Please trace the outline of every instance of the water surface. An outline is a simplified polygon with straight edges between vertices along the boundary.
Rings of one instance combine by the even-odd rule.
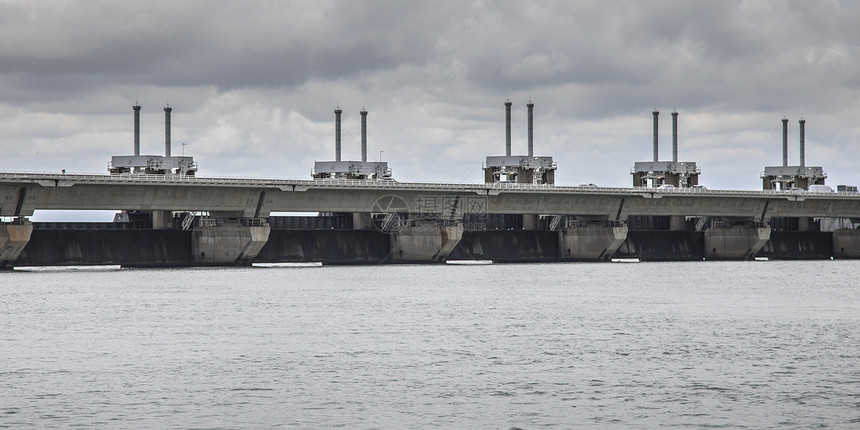
[[[470,266],[397,266],[133,270],[129,269],[45,269],[0,273],[0,428],[477,428],[602,427],[860,428],[860,261],[779,262],[775,261],[611,264],[572,263]]]

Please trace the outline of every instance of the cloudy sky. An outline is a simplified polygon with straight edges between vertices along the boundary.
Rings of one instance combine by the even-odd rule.
[[[399,181],[482,182],[481,164],[486,156],[505,154],[504,100],[513,101],[513,153],[526,153],[526,102],[535,102],[535,153],[556,158],[558,185],[592,182],[602,186],[630,186],[632,163],[652,159],[652,109],[660,110],[660,160],[671,160],[671,110],[679,111],[680,161],[696,161],[702,170],[700,182],[711,188],[760,189],[763,167],[781,164],[781,118],[789,117],[789,164],[798,164],[798,119],[806,118],[806,165],[824,166],[830,184],[860,184],[860,5],[854,1],[485,1],[54,1],[0,0],[0,170],[105,173],[111,156],[133,153],[132,104],[141,103],[142,153],[161,155],[164,150],[164,104],[171,104],[173,155],[193,155],[201,176],[308,178],[314,162],[334,159],[334,106],[343,108],[343,159],[360,159],[360,109],[368,109],[368,159],[387,161]]]

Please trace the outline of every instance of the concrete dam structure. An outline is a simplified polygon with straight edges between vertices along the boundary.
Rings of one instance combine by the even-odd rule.
[[[654,124],[653,160],[634,163],[632,188],[554,185],[556,165],[551,156],[534,156],[534,103],[528,102],[528,154],[511,155],[511,101],[506,101],[506,155],[486,157],[484,184],[415,183],[394,181],[387,163],[366,161],[366,109],[361,109],[361,161],[341,160],[341,108],[335,108],[335,160],[316,162],[312,180],[200,177],[192,157],[170,155],[170,107],[165,107],[165,156],[140,155],[138,104],[134,105],[134,155],[112,157],[109,174],[0,173],[0,268],[31,265],[119,264],[125,266],[199,266],[289,262],[321,262],[325,264],[437,263],[453,260],[489,260],[500,262],[608,261],[619,258],[660,261],[678,260],[860,258],[860,195],[856,187],[838,186],[836,191],[825,185],[823,168],[805,166],[804,120],[800,120],[801,165],[787,165],[787,120],[783,120],[783,165],[765,168],[762,191],[708,190],[698,184],[701,170],[695,161],[678,161],[678,112],[672,112],[672,161],[658,161],[658,110],[652,112]],[[112,223],[33,223],[30,219],[37,210],[118,210],[117,218]],[[280,216],[284,213],[318,213],[318,216]]]
[[[598,188],[505,183],[467,184],[435,184],[369,180],[296,180],[209,178],[187,175],[83,175],[0,173],[0,216],[14,218],[0,228],[0,248],[4,265],[96,264],[153,265],[246,265],[255,262],[321,261],[329,264],[427,263],[458,259],[509,261],[605,261],[619,256],[666,260],[781,258],[860,258],[860,239],[851,220],[860,219],[860,192],[734,191],[687,188]],[[95,229],[60,226],[40,229],[27,219],[38,209],[121,210],[139,220],[132,229],[125,220]],[[290,224],[271,214],[281,212],[316,212],[332,216],[304,217],[306,225]],[[840,227],[821,232],[824,220],[840,220]],[[310,225],[324,220],[331,222],[323,229]],[[69,247],[62,252],[46,248]]]

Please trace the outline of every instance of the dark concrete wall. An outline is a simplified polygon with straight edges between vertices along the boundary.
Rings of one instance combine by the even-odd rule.
[[[804,260],[802,259],[829,259],[833,254],[833,237],[831,232],[812,232],[790,231],[772,231],[770,239],[756,256],[767,257],[771,259]]]
[[[164,267],[169,266],[187,266],[191,264],[191,232],[174,230],[34,230],[29,242],[16,262],[15,266],[42,265],[95,265],[99,264],[147,267],[152,266]]]
[[[260,251],[255,262],[322,262],[326,264],[371,264],[384,262],[389,258],[390,248],[390,235],[374,230],[327,230],[307,231],[271,230],[267,244]]]
[[[704,256],[704,232],[678,231],[655,231],[628,231],[627,239],[615,254],[615,258],[638,258],[644,261],[685,261],[702,260]]]
[[[559,259],[558,250],[559,233],[552,231],[534,231],[511,230],[507,231],[481,231],[477,232],[465,231],[458,245],[448,257],[449,260],[492,260],[496,262],[534,262],[555,261]]]
[[[140,267],[192,266],[191,232],[174,230],[38,230],[34,231],[15,266],[115,264]],[[374,264],[390,262],[391,236],[375,230],[272,230],[268,241],[257,257],[256,262],[322,262],[326,264]],[[449,256],[449,260],[492,260],[496,262],[544,262],[559,261],[559,231],[500,230],[496,231],[465,231],[459,243]],[[704,255],[704,233],[685,231],[628,231],[627,238],[614,256],[618,258],[638,258],[644,261],[672,261],[701,260]],[[775,259],[829,259],[833,252],[833,234],[826,232],[772,231],[770,239],[758,255]]]

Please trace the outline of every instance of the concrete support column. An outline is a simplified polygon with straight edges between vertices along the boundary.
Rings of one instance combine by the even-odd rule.
[[[370,213],[353,213],[353,230],[370,230],[372,226],[371,217]]]
[[[170,158],[171,154],[171,115],[172,109],[169,105],[164,107],[165,117],[165,156]]]
[[[133,107],[134,115],[134,119],[133,121],[134,125],[133,148],[135,157],[140,155],[140,114],[141,106],[136,103]]]
[[[730,227],[713,227],[706,230],[704,236],[705,258],[711,260],[729,259],[734,260],[752,260],[770,238],[771,230],[770,226],[758,227],[750,227],[743,225],[735,225]]]
[[[485,178],[485,183],[492,183],[496,182],[496,181],[493,174],[493,168],[484,168]]]
[[[805,168],[805,120],[801,118],[799,121],[799,138],[800,160],[800,166]]]
[[[561,260],[586,261],[598,261],[611,259],[614,254],[627,238],[628,227],[624,225],[616,226],[608,226],[595,224],[579,227],[570,227],[560,231],[559,243],[560,247],[559,253]]]
[[[0,223],[0,270],[4,270],[11,269],[14,264],[29,241],[33,230],[33,224],[28,220],[24,219],[13,223]]]
[[[461,240],[463,229],[461,224],[443,226],[424,225],[412,226],[404,226],[392,234],[390,239],[391,261],[397,263],[417,263],[444,262]]]
[[[653,161],[658,163],[658,117],[659,113],[656,109],[652,112],[653,122]]]
[[[530,169],[521,168],[517,168],[516,182],[524,184],[532,184],[534,177],[534,170]]]
[[[686,231],[686,216],[669,216],[669,231]]]
[[[341,118],[342,110],[338,106],[334,111],[336,116],[335,125],[335,161],[341,162]]]
[[[856,259],[860,258],[860,230],[852,229],[836,229],[833,233],[832,239],[833,245],[832,257],[836,259]]]
[[[505,102],[506,112],[506,156],[511,156],[511,109],[512,103],[509,99]]]
[[[784,117],[782,120],[782,144],[783,166],[788,166],[788,119]]]
[[[152,228],[155,230],[171,229],[173,227],[172,220],[172,211],[160,211],[152,211]]]
[[[798,231],[804,232],[813,231],[814,222],[813,218],[807,217],[798,217]]]
[[[672,118],[672,135],[673,137],[672,142],[673,144],[672,149],[673,159],[672,157],[673,162],[678,162],[678,112],[674,110],[671,114]]]
[[[367,159],[367,116],[368,112],[364,109],[360,110],[361,122],[361,161],[366,163]]]
[[[210,220],[210,224],[194,228],[192,235],[192,261],[198,265],[250,265],[257,256],[267,241],[271,230],[269,224],[259,219],[247,219],[245,220]]]
[[[526,214],[522,216],[523,230],[533,231],[538,229],[538,215]]]
[[[528,114],[528,156],[533,158],[533,111],[534,105],[531,101],[527,104]]]

